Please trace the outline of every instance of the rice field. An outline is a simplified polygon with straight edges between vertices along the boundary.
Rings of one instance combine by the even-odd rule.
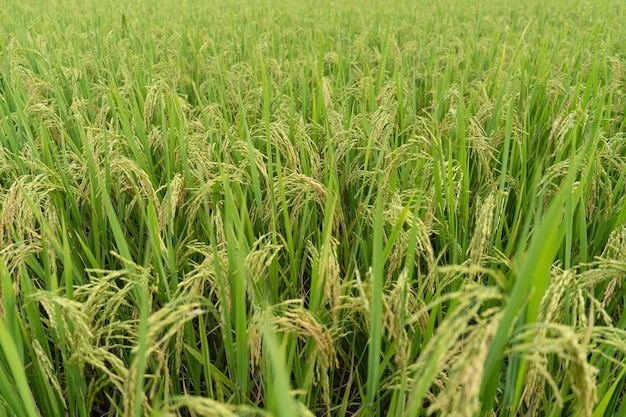
[[[615,0],[496,1],[340,0],[136,0],[0,0],[0,417],[101,416],[395,416],[626,416],[626,118],[626,2]]]

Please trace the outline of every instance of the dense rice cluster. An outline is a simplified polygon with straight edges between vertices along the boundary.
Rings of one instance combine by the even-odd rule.
[[[581,416],[626,415],[626,315],[626,118],[626,3],[616,0],[499,1],[335,0],[120,1],[4,0],[0,16],[0,417],[13,416],[389,416]]]

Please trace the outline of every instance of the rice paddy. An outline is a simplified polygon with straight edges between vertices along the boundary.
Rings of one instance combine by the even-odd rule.
[[[626,416],[626,292],[626,25],[626,3],[616,0],[497,1],[337,0],[120,1],[3,0],[0,13],[0,417],[73,416],[573,416]]]

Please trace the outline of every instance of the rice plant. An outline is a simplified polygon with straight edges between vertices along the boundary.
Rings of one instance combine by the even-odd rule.
[[[625,3],[617,0],[495,1],[322,0],[124,1],[2,0],[0,14],[0,416],[102,416],[571,416],[592,417],[626,415],[626,292],[626,54]]]

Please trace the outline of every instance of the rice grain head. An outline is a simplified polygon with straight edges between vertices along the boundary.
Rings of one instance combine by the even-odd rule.
[[[337,256],[337,249],[339,245],[339,241],[335,238],[331,237],[328,243],[324,243],[319,251],[314,246],[311,241],[307,242],[307,249],[309,253],[309,261],[316,265],[319,276],[319,280],[323,282],[322,301],[322,305],[327,304],[334,322],[337,321],[341,296],[341,271]]]
[[[486,253],[490,239],[493,233],[493,229],[497,228],[497,220],[494,226],[494,218],[496,205],[495,192],[491,191],[484,200],[480,202],[477,210],[476,211],[476,218],[475,229],[467,251],[470,261],[475,264],[481,264]]]

